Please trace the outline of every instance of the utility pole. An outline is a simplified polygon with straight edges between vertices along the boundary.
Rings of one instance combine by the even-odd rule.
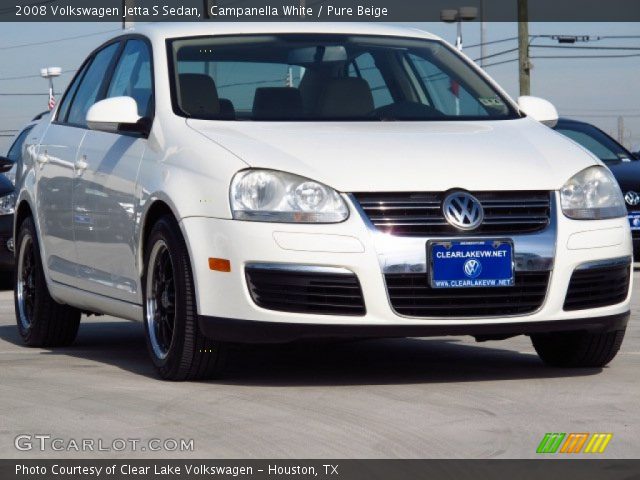
[[[529,41],[528,18],[528,0],[518,0],[518,35],[519,57],[519,74],[520,96],[531,95],[530,78],[530,72],[531,66],[529,56]]]

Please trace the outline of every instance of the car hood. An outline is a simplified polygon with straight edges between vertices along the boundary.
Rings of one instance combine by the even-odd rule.
[[[323,183],[343,192],[368,191],[439,191],[455,188],[471,190],[558,190],[574,173],[600,162],[572,141],[543,125],[528,118],[513,120],[466,122],[272,122],[187,120],[188,125],[236,155],[251,167],[276,169],[304,176]]]
[[[629,162],[612,163],[607,165],[611,170],[618,182],[623,192],[626,192],[630,190],[638,192],[640,191],[640,161],[631,161]]]

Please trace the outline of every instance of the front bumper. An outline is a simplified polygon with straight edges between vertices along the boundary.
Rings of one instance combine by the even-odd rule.
[[[9,249],[8,242],[13,241],[13,214],[8,215],[0,215],[0,271],[11,271],[14,269],[15,259],[14,252]]]
[[[632,242],[627,218],[599,221],[575,221],[554,213],[551,226],[543,232],[513,237],[517,271],[550,271],[550,278],[545,300],[540,308],[530,314],[466,318],[401,316],[392,309],[384,277],[385,273],[426,272],[426,238],[395,237],[374,232],[352,202],[350,219],[340,224],[324,225],[276,224],[193,217],[183,219],[180,223],[190,251],[196,287],[196,294],[202,330],[215,338],[237,341],[264,341],[270,337],[284,339],[329,336],[348,336],[481,335],[513,335],[538,331],[574,330],[580,327],[608,328],[622,318],[629,318],[631,284],[625,301],[614,305],[577,311],[565,311],[563,307],[571,277],[578,266],[603,260],[618,259],[632,256]],[[361,316],[303,314],[270,310],[257,306],[251,297],[245,276],[245,266],[256,263],[337,267],[352,271],[360,281],[367,312]],[[232,272],[211,271],[207,260],[211,257],[229,259]]]
[[[534,322],[519,321],[500,324],[491,324],[475,323],[464,325],[430,325],[426,323],[419,325],[347,325],[267,322],[232,319],[202,316],[198,318],[201,331],[207,336],[222,342],[241,343],[283,343],[306,339],[375,338],[455,336],[468,335],[487,340],[506,338],[513,336],[566,331],[587,331],[591,333],[603,333],[625,328],[631,313],[626,313],[602,317],[552,321]]]

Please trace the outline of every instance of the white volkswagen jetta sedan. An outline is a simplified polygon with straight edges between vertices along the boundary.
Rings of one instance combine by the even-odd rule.
[[[622,343],[630,309],[632,245],[623,198],[610,172],[589,152],[542,124],[555,122],[558,114],[548,102],[527,96],[514,103],[486,74],[440,39],[418,30],[368,24],[228,24],[150,25],[128,31],[97,48],[81,66],[52,116],[38,124],[28,136],[15,222],[17,266],[15,298],[18,329],[27,345],[49,347],[70,344],[76,335],[81,314],[107,314],[145,322],[150,357],[163,378],[175,380],[202,378],[216,373],[227,344],[242,342],[283,342],[306,338],[470,335],[481,341],[528,334],[543,361],[557,367],[600,367],[612,360]]]

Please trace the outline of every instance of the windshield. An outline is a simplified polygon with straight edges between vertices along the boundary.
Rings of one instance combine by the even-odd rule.
[[[305,120],[312,121],[369,121],[392,120],[428,121],[457,120],[495,120],[517,118],[518,114],[500,94],[456,53],[442,42],[416,39],[363,36],[286,35],[219,36],[179,39],[168,41],[174,109],[180,115],[199,119],[281,121]]]
[[[578,143],[598,157],[602,161],[606,163],[615,163],[623,161],[631,161],[635,160],[634,156],[621,145],[596,127],[590,125],[576,124],[568,124],[570,125],[561,124],[555,129]]]

